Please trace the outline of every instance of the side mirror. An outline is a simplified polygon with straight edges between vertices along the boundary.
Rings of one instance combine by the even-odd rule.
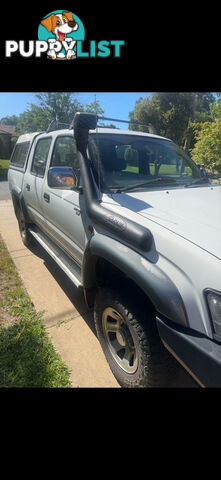
[[[50,167],[48,173],[48,186],[54,188],[65,188],[76,187],[77,185],[77,178],[75,174],[72,169],[73,168],[67,167]]]

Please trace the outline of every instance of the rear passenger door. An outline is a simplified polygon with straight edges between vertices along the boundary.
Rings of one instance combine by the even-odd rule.
[[[30,158],[32,158],[31,162],[29,162],[27,169],[24,176],[23,190],[23,194],[28,211],[30,217],[32,221],[43,228],[45,227],[45,220],[43,215],[42,204],[42,191],[44,182],[44,178],[46,170],[46,165],[52,142],[52,138],[47,136],[42,136],[34,141]]]
[[[86,233],[88,224],[88,220],[85,212],[83,195],[80,194],[78,187],[80,179],[80,170],[78,162],[76,145],[73,135],[57,135],[57,137],[54,144],[50,163],[47,167],[71,167],[77,178],[77,184],[76,188],[58,187],[53,188],[48,186],[47,175],[45,177],[44,187],[42,192],[43,198],[43,212],[46,220],[48,232],[75,260],[81,266],[86,242]]]

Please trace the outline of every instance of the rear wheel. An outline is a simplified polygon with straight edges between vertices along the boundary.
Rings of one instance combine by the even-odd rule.
[[[22,211],[21,208],[20,208],[18,212],[18,221],[20,234],[23,242],[25,246],[29,247],[30,246],[33,244],[33,239],[29,231],[28,230],[28,226],[26,222]]]
[[[97,335],[102,347],[107,360],[111,369],[117,380],[122,387],[158,387],[169,386],[172,381],[177,370],[177,363],[165,348],[162,343],[156,326],[154,309],[148,303],[148,309],[146,302],[140,301],[139,296],[132,300],[134,297],[133,292],[124,294],[109,288],[102,288],[98,293],[95,302],[94,316]]]

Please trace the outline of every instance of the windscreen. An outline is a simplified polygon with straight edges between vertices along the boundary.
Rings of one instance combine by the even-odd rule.
[[[164,140],[138,135],[106,133],[90,134],[89,147],[89,154],[92,161],[94,175],[102,191],[106,191],[117,188],[125,188],[138,184],[137,189],[146,182],[145,188],[160,188],[169,184],[175,187],[183,186],[192,183],[193,181],[201,178],[201,174],[200,170],[196,165],[179,147],[169,140]],[[157,179],[161,179],[161,183],[153,182]]]

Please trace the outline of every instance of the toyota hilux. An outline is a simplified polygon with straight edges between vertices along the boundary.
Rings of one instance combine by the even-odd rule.
[[[221,186],[214,184],[186,153],[171,140],[157,135],[137,131],[98,127],[96,114],[76,113],[70,128],[57,129],[55,122],[46,131],[21,135],[16,143],[11,159],[8,176],[12,199],[22,239],[26,246],[37,240],[77,287],[82,289],[88,308],[93,309],[97,335],[111,369],[121,387],[166,387],[175,378],[178,361],[202,387],[221,387]]]

